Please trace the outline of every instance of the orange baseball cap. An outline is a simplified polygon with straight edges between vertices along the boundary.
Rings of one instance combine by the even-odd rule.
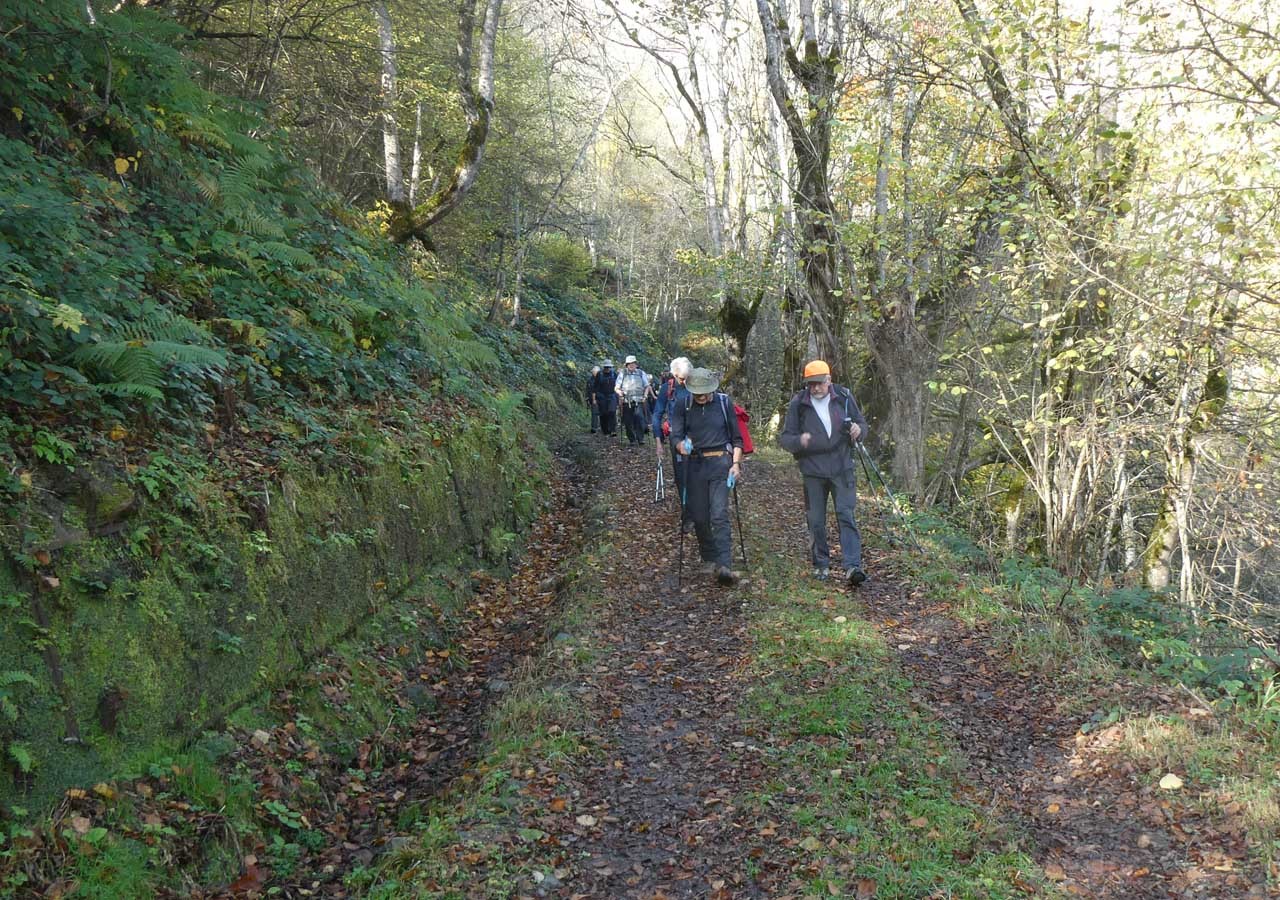
[[[805,380],[822,380],[826,377],[831,375],[831,371],[829,365],[824,361],[819,359],[812,361],[805,366],[803,374]]]

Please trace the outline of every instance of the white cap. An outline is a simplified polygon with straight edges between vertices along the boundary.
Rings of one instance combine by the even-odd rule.
[[[624,364],[637,363],[637,358],[633,355],[628,355],[625,359]]]

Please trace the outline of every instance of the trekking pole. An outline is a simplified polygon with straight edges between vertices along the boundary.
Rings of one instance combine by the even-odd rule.
[[[678,588],[682,587],[683,583],[683,566],[684,554],[685,532],[684,513],[687,488],[687,484],[681,488],[681,502],[679,528],[678,580]]]
[[[925,552],[916,535],[913,527],[906,518],[901,507],[883,475],[861,441],[857,441],[856,445],[859,451],[865,473],[866,471],[869,485],[874,486],[871,480],[870,472],[874,471],[891,502],[891,508],[908,534],[915,549],[923,556]]]
[[[657,459],[657,470],[655,488],[655,495],[654,502],[657,503],[665,499],[665,477],[661,457]]]
[[[738,496],[737,485],[733,484],[732,491],[734,503],[735,514],[737,521],[738,530],[740,545],[744,568],[748,566],[745,548],[745,543]]]

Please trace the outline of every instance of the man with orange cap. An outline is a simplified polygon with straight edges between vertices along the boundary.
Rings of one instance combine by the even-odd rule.
[[[781,446],[795,457],[803,477],[810,542],[810,553],[815,576],[824,580],[831,574],[826,522],[827,498],[832,496],[839,525],[840,546],[848,585],[856,587],[868,579],[862,568],[860,536],[855,518],[856,498],[855,469],[851,448],[867,434],[866,420],[849,390],[833,384],[829,364],[815,359],[804,367],[805,388],[792,397],[779,440]]]

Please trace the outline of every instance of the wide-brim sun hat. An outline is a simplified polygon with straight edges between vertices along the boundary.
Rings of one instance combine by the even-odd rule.
[[[692,394],[698,395],[715,393],[719,385],[719,377],[709,369],[703,368],[694,368],[690,373],[686,381],[685,387]]]
[[[601,361],[600,366],[603,368],[612,368],[613,364],[611,359],[605,359]]]
[[[626,364],[637,363],[637,358],[633,355],[627,355],[624,361],[624,365]]]

